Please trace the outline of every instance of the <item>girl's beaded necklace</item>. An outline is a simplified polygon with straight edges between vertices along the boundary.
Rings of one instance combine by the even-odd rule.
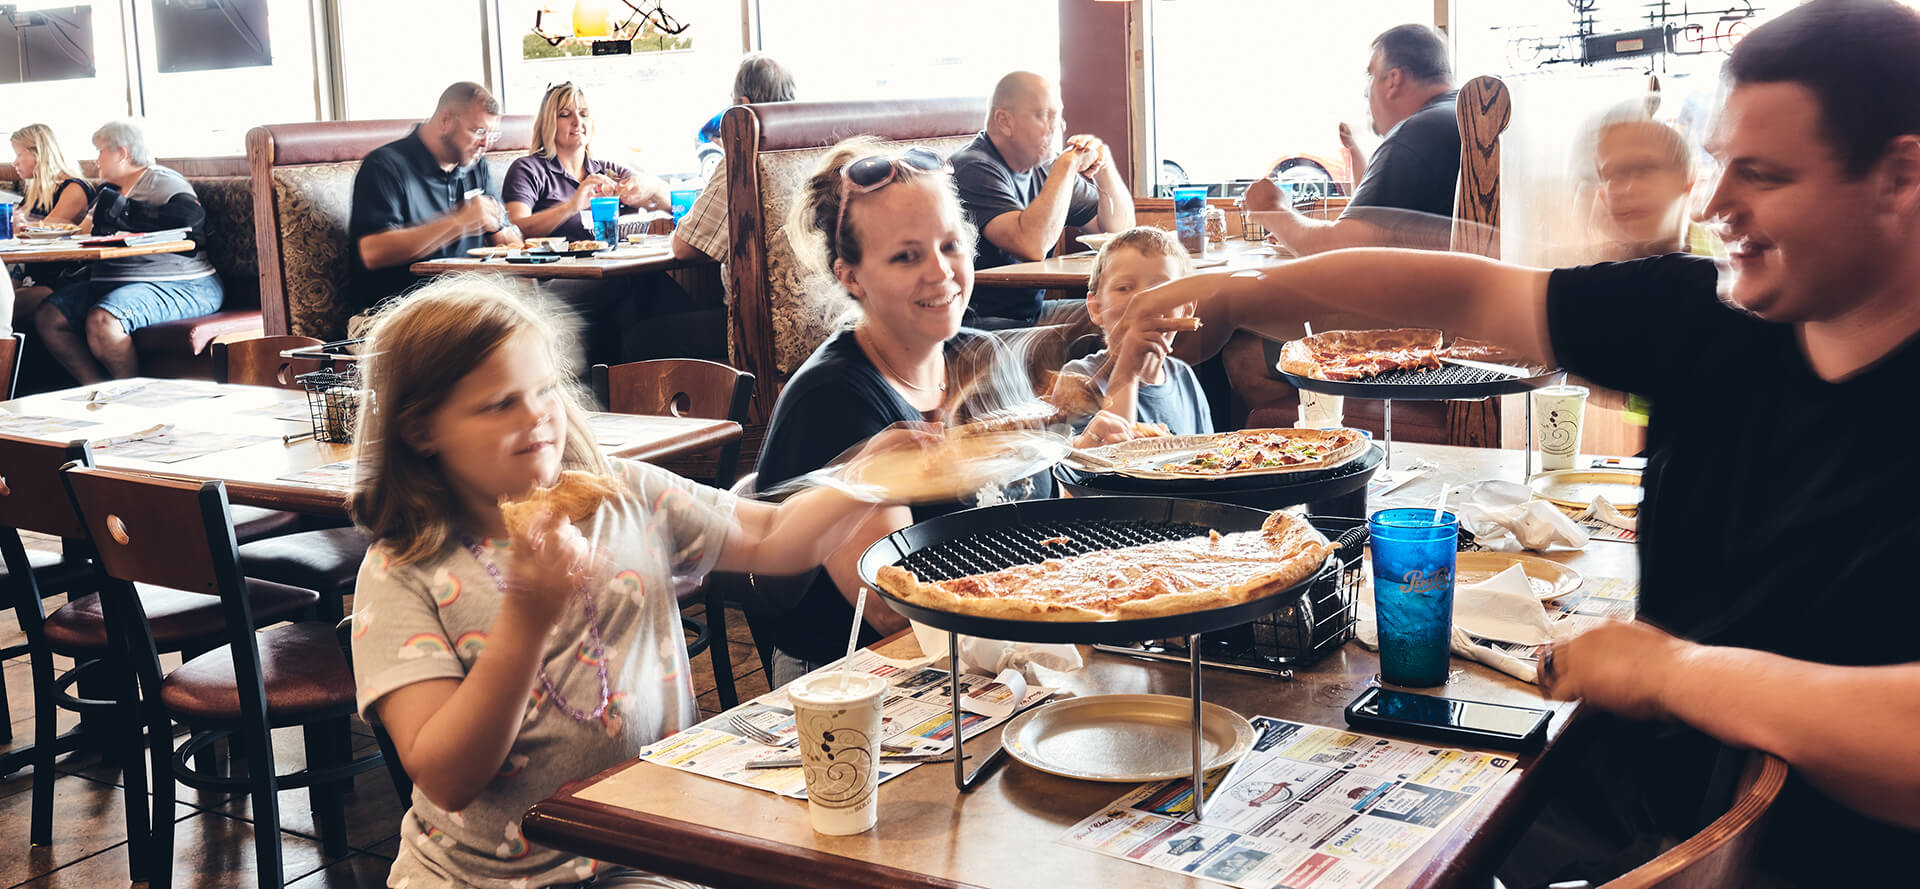
[[[595,601],[583,579],[574,596],[583,601],[590,647],[587,653],[597,665],[601,699],[590,713],[575,709],[560,693],[548,674],[544,660],[540,665],[539,678],[548,700],[569,717],[580,722],[598,721],[602,718],[610,704],[611,696],[606,651],[597,617]],[[506,583],[497,564],[488,557],[483,544],[463,534],[461,539],[481,566],[489,573],[502,595],[507,595]]]

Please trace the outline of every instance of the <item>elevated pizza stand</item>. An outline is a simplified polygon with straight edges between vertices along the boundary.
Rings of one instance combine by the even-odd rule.
[[[1062,622],[1016,620],[952,613],[904,601],[882,590],[876,582],[880,568],[899,563],[924,581],[937,581],[1095,551],[1191,537],[1215,530],[1224,533],[1259,529],[1270,513],[1266,510],[1206,501],[1151,497],[1100,497],[1026,501],[967,510],[938,517],[892,533],[868,547],[856,565],[861,580],[904,616],[949,633],[949,671],[954,738],[954,779],[960,792],[972,790],[1005,749],[1004,745],[970,774],[964,762],[958,635],[1041,643],[1097,643],[1188,636],[1192,725],[1192,770],[1196,821],[1201,817],[1203,790],[1201,634],[1242,624],[1296,601],[1313,582],[1339,569],[1334,555],[1301,581],[1259,598],[1222,607],[1142,619]],[[1043,546],[1041,542],[1060,538],[1066,542]]]
[[[1391,410],[1393,400],[1474,400],[1521,393],[1562,382],[1565,371],[1534,369],[1534,375],[1522,377],[1474,367],[1448,364],[1439,369],[1421,372],[1393,371],[1359,381],[1330,381],[1277,370],[1281,378],[1300,389],[1317,393],[1383,401],[1383,436],[1386,448],[1385,470],[1392,471],[1391,454],[1392,435]],[[1532,476],[1533,417],[1530,397],[1526,407],[1525,479]]]
[[[1142,478],[1118,472],[1092,472],[1062,463],[1052,469],[1056,482],[1073,497],[1127,495],[1191,498],[1271,510],[1306,503],[1309,515],[1359,517],[1367,516],[1366,492],[1368,484],[1386,457],[1383,446],[1369,442],[1366,447],[1350,458],[1329,468],[1277,474],[1253,474],[1215,478]]]

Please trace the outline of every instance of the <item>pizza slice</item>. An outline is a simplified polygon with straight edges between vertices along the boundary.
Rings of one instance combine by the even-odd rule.
[[[529,528],[541,513],[549,511],[557,512],[574,522],[581,522],[592,516],[602,504],[626,495],[626,486],[609,477],[577,470],[564,470],[552,487],[534,489],[521,498],[501,500],[499,506],[511,537],[525,539]]]

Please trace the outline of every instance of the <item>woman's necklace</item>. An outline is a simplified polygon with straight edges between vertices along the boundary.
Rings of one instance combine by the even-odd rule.
[[[544,659],[539,668],[539,678],[548,700],[569,717],[580,722],[600,721],[609,706],[611,698],[606,650],[596,616],[595,602],[584,579],[575,592],[575,597],[583,600],[590,648],[586,653],[597,665],[601,699],[590,713],[575,709],[560,693],[548,674]],[[506,584],[497,564],[488,558],[481,543],[463,534],[460,538],[477,560],[493,579],[502,595],[506,594]]]
[[[856,339],[876,361],[884,372],[903,385],[918,392],[926,392],[935,391],[935,387],[918,385],[908,380],[890,365],[878,347],[860,336],[862,328],[856,328],[855,333]],[[941,380],[936,390],[944,393],[947,389],[945,362],[943,354],[940,374]]]

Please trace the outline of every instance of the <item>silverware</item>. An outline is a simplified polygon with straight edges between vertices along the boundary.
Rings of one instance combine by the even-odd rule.
[[[742,714],[734,714],[729,717],[729,723],[738,731],[749,738],[767,746],[784,748],[796,746],[799,737],[784,738],[755,724]]]
[[[952,761],[952,751],[936,753],[892,755],[884,754],[879,758],[882,764],[913,764],[947,762]],[[803,765],[801,760],[798,756],[772,758],[748,762],[744,767],[748,769],[763,769],[794,768]],[[971,759],[973,755],[967,754],[962,759]]]
[[[315,433],[311,430],[300,433],[283,435],[283,444],[289,445],[315,437]]]

